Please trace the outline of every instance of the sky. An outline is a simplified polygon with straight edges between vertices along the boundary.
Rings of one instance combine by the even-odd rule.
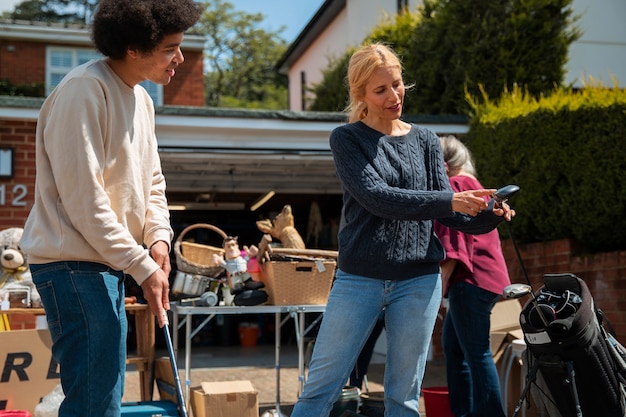
[[[286,28],[280,35],[289,43],[295,40],[298,35],[324,2],[324,0],[228,0],[236,9],[253,13],[262,13],[264,16],[264,28],[268,30],[275,31],[284,25]]]
[[[322,4],[325,0],[228,0],[238,10],[246,11],[252,13],[262,13],[264,16],[264,24],[262,25],[266,30],[277,31],[283,24],[286,28],[280,35],[289,43],[295,40],[298,35]],[[0,14],[5,11],[12,11],[16,5],[23,0],[0,0]]]

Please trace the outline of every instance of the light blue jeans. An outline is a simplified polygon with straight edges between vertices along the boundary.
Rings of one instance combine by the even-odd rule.
[[[334,403],[339,397],[342,389],[346,384],[359,354],[383,309],[387,342],[387,352],[384,377],[385,405],[385,415],[396,417],[419,417],[418,401],[432,334],[441,298],[441,281],[438,273],[400,281],[372,279],[348,274],[338,269],[314,348],[307,380],[302,393],[290,417],[315,417],[328,416]]]
[[[505,417],[501,402],[499,377],[492,356],[490,341],[490,319],[491,311],[501,295],[487,291],[465,282],[459,282],[451,286],[448,292],[449,308],[444,321],[442,339],[445,356],[448,387],[452,411],[458,417]]]
[[[127,320],[124,308],[124,274],[101,264],[88,262],[54,262],[54,263],[30,265],[33,279],[42,299],[53,344],[52,349],[53,356],[60,365],[61,383],[65,396],[59,410],[59,417],[119,417],[123,390],[126,361]]]

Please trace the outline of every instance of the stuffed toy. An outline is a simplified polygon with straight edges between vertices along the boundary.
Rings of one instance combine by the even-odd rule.
[[[249,248],[244,246],[243,256],[238,244],[238,237],[228,236],[223,240],[224,258],[217,254],[213,254],[213,262],[221,266],[226,270],[231,294],[237,295],[247,290],[257,290],[264,287],[263,283],[258,281],[254,281],[247,269],[247,265],[250,258],[256,256],[258,251],[257,247],[253,245]]]
[[[3,309],[8,308],[7,303],[10,307],[17,308],[31,307],[38,308],[42,306],[40,296],[32,280],[32,279],[25,254],[20,250],[19,243],[22,235],[23,229],[19,228],[9,228],[0,232],[0,300],[3,304]]]
[[[294,225],[294,218],[291,207],[290,205],[285,205],[279,214],[272,220],[266,219],[257,221],[256,224],[258,229],[262,232],[270,235],[279,240],[284,248],[288,248],[305,249],[304,241]]]

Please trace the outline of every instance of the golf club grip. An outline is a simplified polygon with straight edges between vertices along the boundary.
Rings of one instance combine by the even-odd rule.
[[[163,327],[171,365],[175,381],[176,393],[179,406],[179,410],[181,414],[181,417],[186,417],[188,416],[179,375],[175,356],[168,323],[166,322]]]

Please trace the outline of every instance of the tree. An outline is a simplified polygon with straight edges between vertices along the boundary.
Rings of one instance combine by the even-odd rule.
[[[348,103],[349,97],[346,77],[349,60],[355,48],[351,48],[344,55],[330,60],[326,69],[322,70],[323,76],[322,82],[313,86],[310,90],[315,96],[308,110],[317,111],[343,111]],[[406,56],[409,52],[408,48],[412,33],[419,20],[419,15],[405,11],[392,18],[387,15],[383,16],[381,22],[365,40],[363,44],[374,42],[382,42],[387,44],[395,50],[401,57]]]
[[[231,3],[221,0],[210,0],[206,2],[207,8],[200,20],[200,31],[208,36],[205,52],[208,65],[205,76],[206,102],[208,106],[278,109],[287,109],[287,80],[276,74],[273,68],[286,49],[286,42],[280,36],[281,29],[275,32],[267,31],[259,27],[263,20],[263,15],[259,13],[255,14],[235,10]]]
[[[573,0],[507,0],[499,2],[480,0],[469,2],[465,0],[425,0],[423,6],[414,12],[405,11],[394,18],[385,20],[373,30],[364,43],[377,41],[389,44],[403,59],[405,82],[413,87],[408,90],[404,108],[404,114],[467,114],[470,108],[465,100],[466,92],[479,97],[481,87],[492,97],[516,85],[521,86],[535,97],[549,93],[563,82],[565,65],[570,44],[581,35],[573,25],[575,21],[570,6]],[[337,111],[336,101],[346,100],[347,86],[338,89],[337,79],[345,79],[348,57],[332,61],[324,74],[324,80],[311,91],[322,94],[310,106],[317,110]],[[335,98],[328,97],[334,88]]]
[[[347,107],[349,99],[348,89],[346,80],[348,63],[353,50],[352,49],[339,58],[334,58],[330,60],[327,68],[322,70],[323,78],[322,82],[313,86],[310,90],[314,94],[314,98],[308,109],[311,111],[330,111],[341,112]]]
[[[497,96],[503,91],[517,85],[523,88],[534,97],[552,93],[555,86],[561,86],[564,78],[564,69],[570,44],[581,35],[573,25],[576,19],[572,15],[571,0],[509,0],[498,2],[487,0],[466,1],[460,0],[425,0],[421,12],[422,20],[414,32],[406,65],[418,92],[411,102],[411,111],[418,113],[445,114],[464,114],[470,109],[464,99],[465,91],[479,97],[481,85],[489,96]]]

